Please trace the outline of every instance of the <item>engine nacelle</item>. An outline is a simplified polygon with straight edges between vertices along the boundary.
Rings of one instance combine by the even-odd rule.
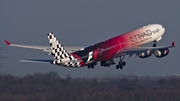
[[[155,56],[159,58],[166,56],[169,54],[169,49],[165,49],[161,50],[156,50],[154,53]]]
[[[146,58],[151,56],[153,54],[149,51],[142,53],[139,54],[140,59],[141,58]]]

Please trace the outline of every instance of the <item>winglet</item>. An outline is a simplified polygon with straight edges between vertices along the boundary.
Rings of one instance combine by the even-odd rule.
[[[9,41],[5,40],[3,41],[9,46],[11,43]]]
[[[175,43],[173,42],[172,41],[171,47],[175,47]]]

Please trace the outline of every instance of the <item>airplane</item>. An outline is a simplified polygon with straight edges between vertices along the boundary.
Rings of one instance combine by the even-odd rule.
[[[23,48],[27,48],[41,50],[45,52],[49,52],[49,56],[50,55],[54,56],[54,59],[50,60],[43,60],[31,59],[21,60],[21,62],[39,62],[50,63],[56,65],[72,68],[78,68],[87,66],[88,69],[94,69],[94,68],[98,61],[102,67],[108,67],[115,64],[114,59],[115,58],[119,58],[119,61],[116,66],[116,69],[123,69],[123,68],[126,64],[127,63],[123,60],[125,56],[129,55],[129,57],[130,57],[135,54],[137,56],[141,58],[147,58],[154,54],[157,58],[161,58],[167,56],[169,53],[169,48],[171,48],[175,47],[175,43],[174,42],[169,46],[158,46],[157,42],[161,40],[163,35],[165,31],[165,29],[162,25],[158,24],[150,24],[137,29],[106,40],[90,46],[84,48],[82,47],[64,47],[58,40],[53,33],[49,33],[48,35],[48,39],[50,44],[50,48],[49,46],[37,46],[27,45],[13,44],[6,40],[4,40],[7,45],[10,46]],[[152,47],[142,47],[142,45],[146,44],[151,42],[154,42]]]

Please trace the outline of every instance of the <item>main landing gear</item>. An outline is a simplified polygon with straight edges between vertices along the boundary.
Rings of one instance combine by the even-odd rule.
[[[89,68],[94,69],[95,65],[97,65],[97,62],[95,62],[93,63],[88,65],[87,68],[89,69],[91,69]]]
[[[127,65],[125,64],[127,63],[123,61],[124,57],[125,56],[120,56],[120,60],[118,65],[116,65],[116,69],[120,69],[118,68],[123,69],[123,66]]]
[[[101,61],[100,65],[103,67],[109,67],[111,65],[105,61]]]
[[[127,65],[125,64],[127,63],[123,61],[123,60],[125,56],[123,55],[124,56],[120,56],[120,60],[118,64],[117,66],[116,64],[116,69],[123,69],[123,66]],[[116,63],[112,60],[110,61],[101,61],[100,65],[103,67],[110,67],[111,64],[115,64]],[[94,69],[95,65],[97,65],[97,62],[95,62],[93,63],[88,65],[87,68],[90,69]]]

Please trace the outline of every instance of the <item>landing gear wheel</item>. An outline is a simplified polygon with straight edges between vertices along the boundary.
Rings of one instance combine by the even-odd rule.
[[[94,64],[91,64],[91,68],[94,69]]]
[[[108,68],[109,66],[110,68],[110,64],[106,64]]]
[[[91,68],[89,64],[87,67],[89,70]]]
[[[104,66],[105,68],[106,64],[106,61],[101,61],[100,65],[103,67]]]
[[[123,69],[123,65],[119,65],[119,68],[122,69]]]
[[[123,69],[123,65],[116,65],[116,69],[120,69],[118,68]]]
[[[111,65],[105,61],[101,61],[100,65],[103,67],[109,67]]]
[[[91,64],[86,67],[89,69],[94,69],[94,64]]]
[[[116,65],[116,69],[119,69],[119,65]]]
[[[154,42],[153,47],[157,47],[158,45],[155,43]]]
[[[124,62],[120,63],[124,66],[126,65],[126,62]]]
[[[95,62],[94,65],[97,65],[97,62]]]
[[[101,61],[100,65],[103,67],[103,63]]]

